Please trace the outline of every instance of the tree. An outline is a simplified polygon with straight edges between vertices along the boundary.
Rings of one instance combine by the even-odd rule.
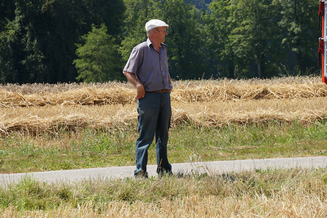
[[[6,51],[0,53],[0,66],[5,66],[0,69],[2,77],[2,81],[18,83],[46,82],[51,83],[76,81],[77,71],[73,64],[73,60],[77,58],[75,52],[76,48],[75,44],[80,42],[81,36],[87,34],[91,29],[91,24],[99,25],[103,23],[109,24],[108,33],[114,36],[118,44],[120,36],[124,9],[123,0],[81,0],[77,1],[69,0],[13,0],[14,4],[14,14],[12,17],[12,3],[2,0],[5,4],[1,4],[1,11],[6,12],[6,17],[0,19],[0,26],[3,30],[0,34],[0,44],[4,46],[1,50]],[[5,22],[4,26],[1,26],[1,22]]]
[[[13,20],[15,15],[15,1],[11,0],[0,0],[0,32],[2,32],[3,31],[6,24],[6,20]]]
[[[15,67],[15,60],[14,56],[15,48],[13,48],[14,44],[11,42],[14,40],[15,36],[16,29],[20,27],[19,26],[16,21],[11,24],[15,24],[10,27],[10,29],[8,25],[6,32],[1,32],[0,35],[0,82],[3,83],[17,79],[17,71]]]
[[[232,15],[233,9],[233,4],[231,4],[230,0],[215,0],[209,5],[209,10],[204,16],[203,14],[203,19],[205,22],[204,30],[206,34],[206,41],[205,45],[207,49],[207,53],[206,53],[209,58],[211,69],[214,75],[218,77],[224,77],[233,78],[238,75],[234,75],[235,66],[233,55],[233,49],[229,37],[233,28],[235,28],[235,22],[232,20],[234,19]]]
[[[194,4],[197,9],[203,10],[207,9],[207,5],[205,1],[206,0],[188,0],[184,1],[187,3],[191,3]]]
[[[246,74],[251,77],[255,76],[260,78],[263,77],[271,77],[276,73],[277,65],[281,59],[281,58],[285,56],[285,52],[282,48],[279,37],[280,37],[278,23],[276,15],[277,14],[271,0],[238,0],[233,14],[235,18],[235,27],[231,32],[230,36],[229,36],[234,55],[237,60],[241,65],[243,69],[251,69],[251,63],[255,63],[256,68],[251,70],[257,74]]]
[[[92,11],[92,22],[97,25],[101,25],[103,23],[105,24],[108,30],[108,33],[116,38],[119,38],[122,30],[122,28],[124,17],[124,13],[126,9],[125,5],[123,0],[86,0],[85,2],[88,6],[88,10]]]
[[[319,7],[319,1],[307,0],[274,0],[273,3],[280,7],[280,20],[278,20],[278,24],[283,32],[283,37],[281,38],[281,42],[285,47],[291,51],[290,53],[295,55],[295,66],[293,70],[298,71],[293,74],[305,74],[305,72],[310,72],[309,69],[317,70],[317,48],[318,40],[317,40],[320,35],[318,24],[317,12]]]
[[[125,17],[123,28],[123,39],[119,50],[122,57],[123,63],[127,61],[133,48],[138,44],[147,39],[145,28],[145,23],[149,20],[153,18],[160,19],[155,16],[157,9],[153,6],[154,2],[153,0],[124,0],[125,6],[126,6]]]
[[[168,35],[166,38],[166,42],[168,49],[169,64],[171,76],[174,78],[187,79],[195,79],[202,78],[207,72],[207,77],[211,76],[208,71],[204,48],[205,40],[202,29],[203,24],[200,18],[199,12],[192,3],[186,4],[185,5],[184,0],[168,0],[163,4],[157,3],[156,7],[160,14],[162,14],[162,19],[166,21],[170,25],[168,29]]]
[[[41,50],[36,41],[34,29],[29,19],[32,15],[36,21],[39,17],[40,4],[31,1],[29,4],[23,4],[23,1],[15,1],[15,10],[14,15],[8,16],[15,18],[12,20],[7,20],[4,30],[0,34],[0,42],[1,46],[0,61],[1,82],[16,82],[20,83],[33,81],[35,75],[39,73],[46,72],[46,68],[43,62],[44,60]]]
[[[92,31],[82,37],[85,41],[85,45],[77,45],[76,53],[79,59],[74,60],[79,76],[77,78],[78,80],[82,80],[85,82],[104,82],[110,80],[120,80],[122,76],[121,72],[117,72],[116,68],[120,67],[117,50],[119,46],[115,44],[115,39],[107,34],[107,27],[103,23],[99,29],[94,24],[92,27]]]
[[[193,4],[187,4],[182,0],[168,0],[164,1],[144,0],[125,0],[126,8],[127,6],[124,30],[126,34],[121,46],[120,51],[124,61],[126,62],[133,47],[147,38],[144,26],[147,21],[151,19],[160,19],[165,21],[170,26],[167,28],[168,34],[165,43],[167,45],[167,49],[169,61],[169,69],[170,73],[173,78],[192,79],[201,77],[207,70],[203,55],[204,53],[203,49],[204,39],[201,34],[200,25],[202,25],[198,11]]]

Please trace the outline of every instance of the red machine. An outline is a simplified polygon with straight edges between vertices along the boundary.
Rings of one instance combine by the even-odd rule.
[[[322,33],[321,37],[319,39],[319,45],[318,52],[320,57],[319,58],[319,63],[322,68],[322,82],[326,83],[327,85],[327,55],[326,51],[327,47],[327,15],[324,13],[327,12],[327,0],[320,0],[319,9],[318,15],[320,16],[319,20],[320,24],[319,26],[321,27]]]

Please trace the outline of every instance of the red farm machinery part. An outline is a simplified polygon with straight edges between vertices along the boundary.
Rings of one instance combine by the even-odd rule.
[[[327,85],[327,51],[326,53],[327,45],[327,14],[326,16],[327,8],[327,0],[320,0],[319,3],[319,13],[318,11],[319,19],[319,24],[322,33],[320,38],[319,39],[319,46],[318,50],[319,56],[319,65],[321,66],[322,76],[322,82],[326,83]]]

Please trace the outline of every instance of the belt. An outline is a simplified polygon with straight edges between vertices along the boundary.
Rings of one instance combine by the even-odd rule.
[[[148,91],[146,92],[153,93],[163,93],[170,92],[170,89],[160,89],[162,90],[152,91]]]

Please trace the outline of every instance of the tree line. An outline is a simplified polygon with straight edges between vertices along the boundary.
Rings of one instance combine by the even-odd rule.
[[[0,83],[50,83],[83,81],[84,82],[103,82],[111,80],[124,80],[122,69],[128,58],[133,47],[147,38],[144,28],[146,21],[154,18],[164,20],[169,26],[166,41],[171,76],[175,79],[228,78],[267,78],[283,75],[315,74],[319,71],[317,50],[320,33],[318,16],[319,0],[149,0],[0,0]]]

